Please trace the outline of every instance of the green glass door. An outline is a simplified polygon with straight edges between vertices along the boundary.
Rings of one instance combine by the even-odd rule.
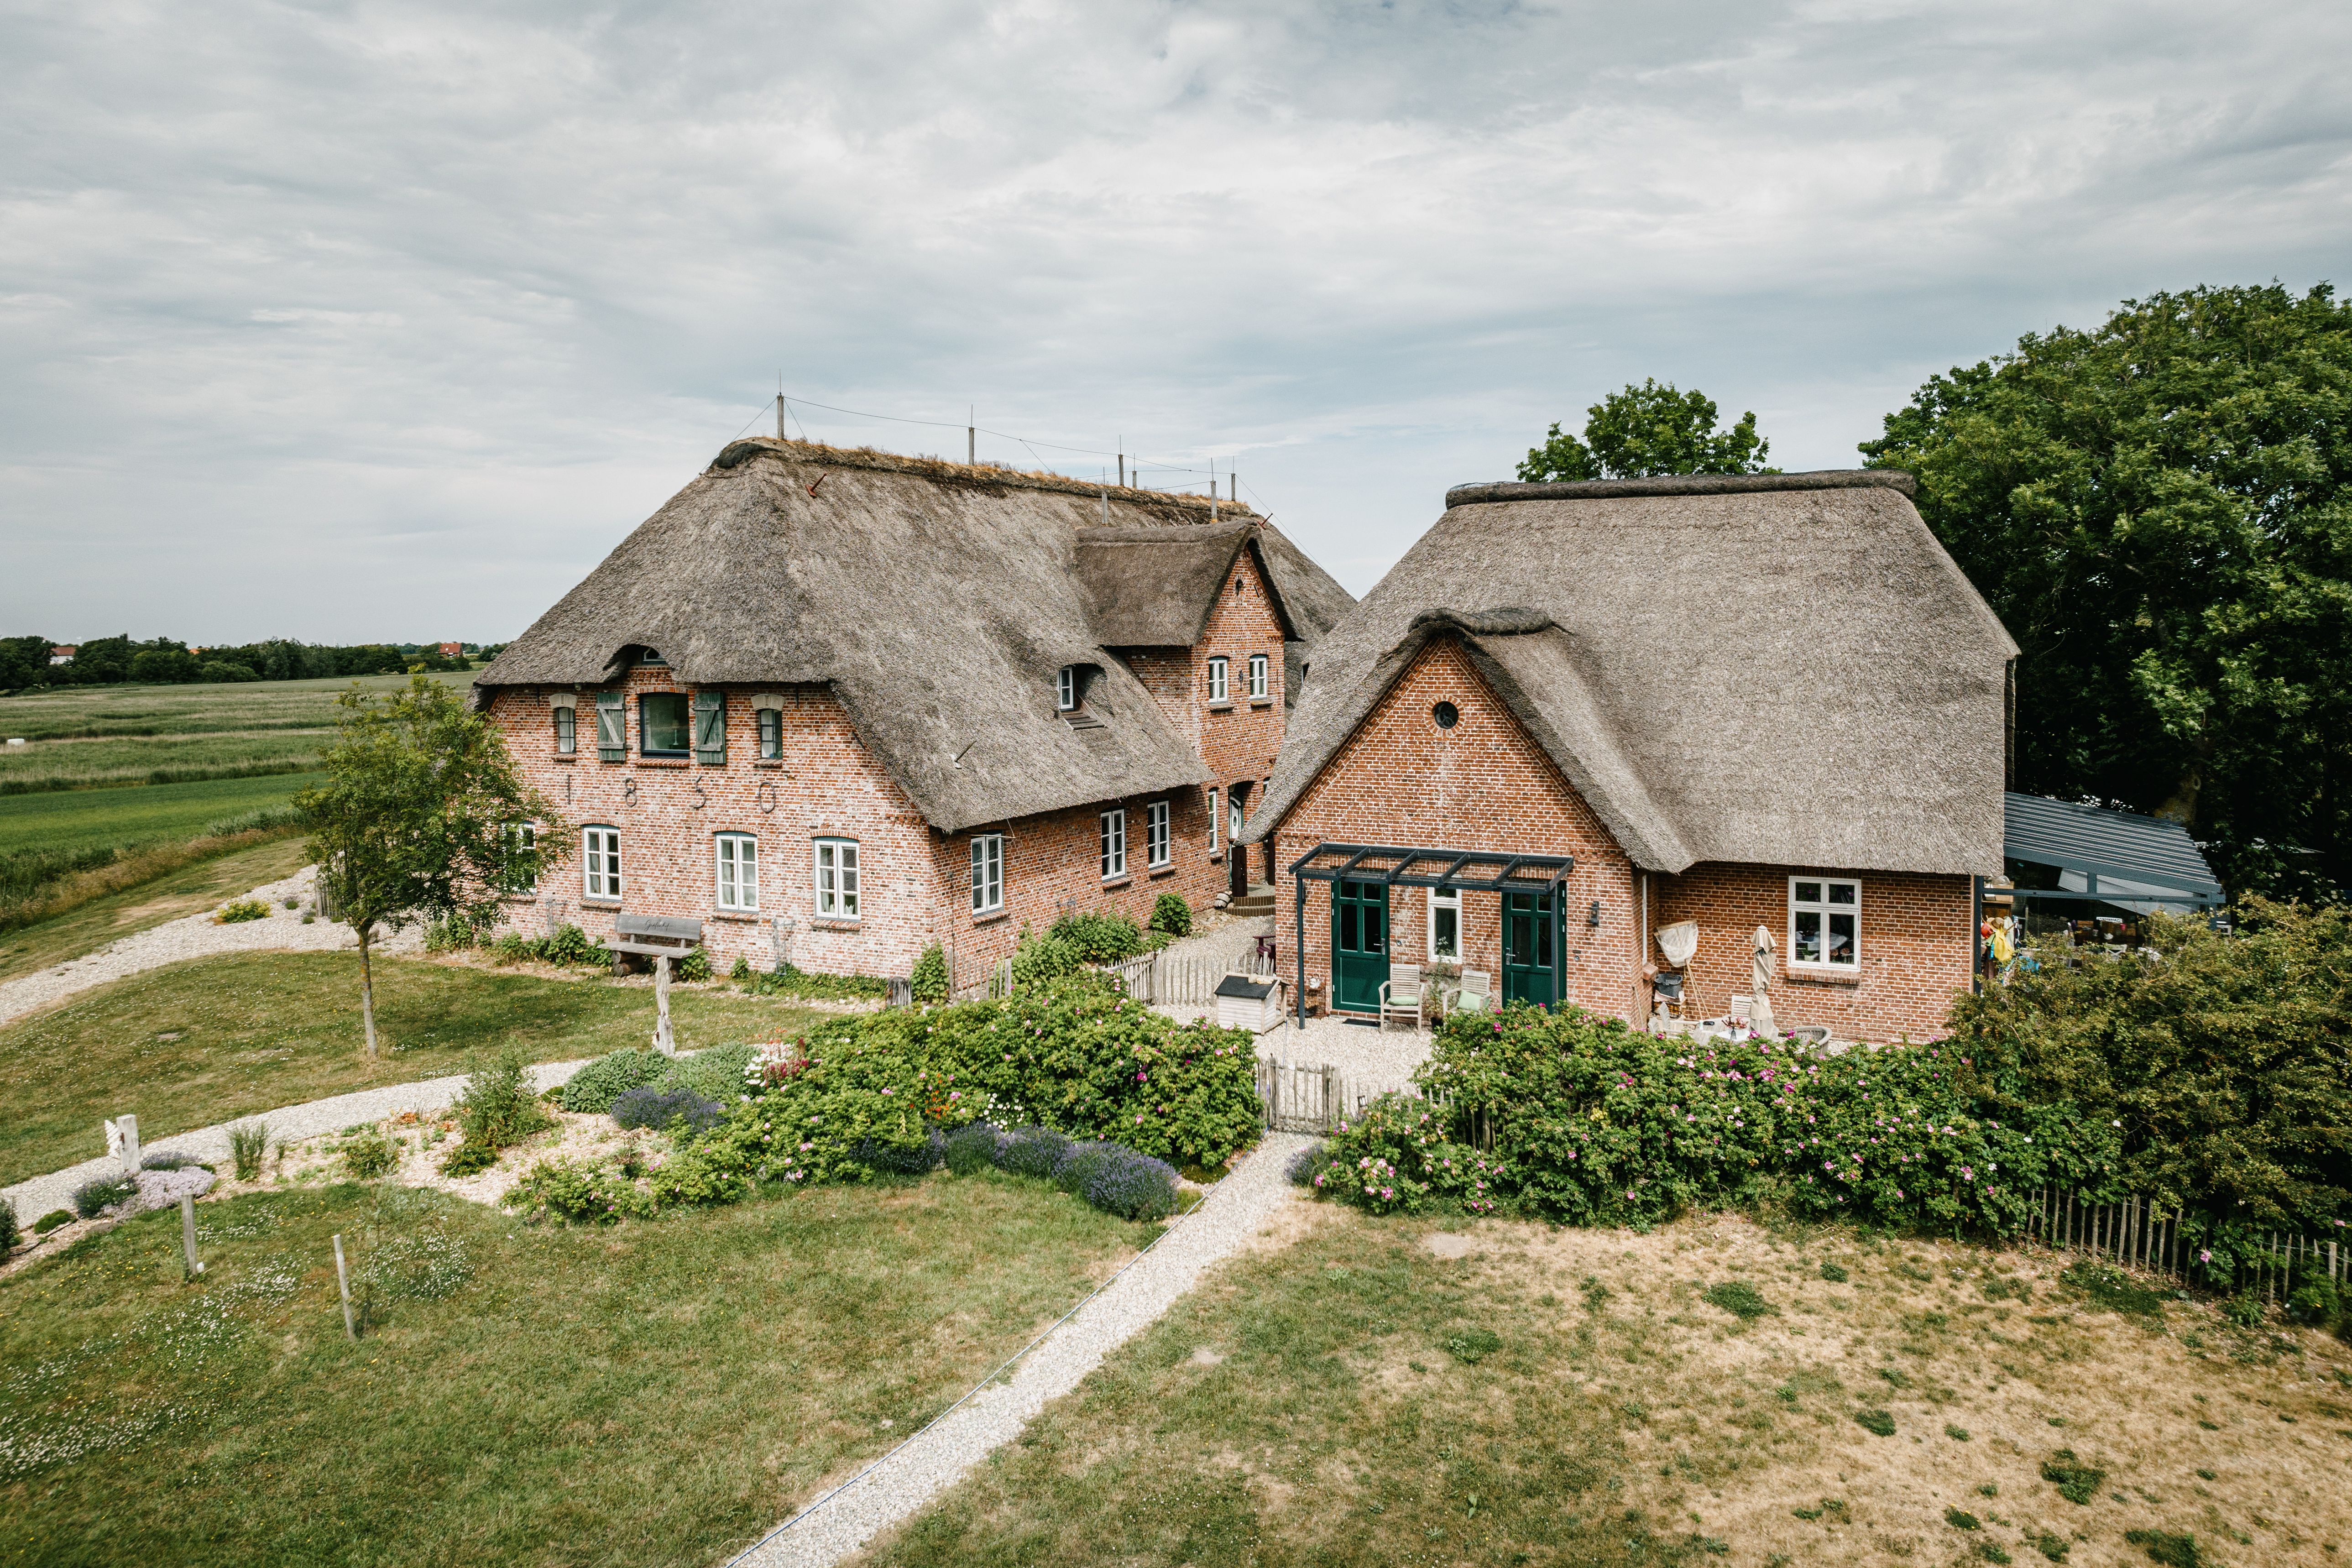
[[[1380,1005],[1380,986],[1389,979],[1387,887],[1381,882],[1343,880],[1333,884],[1333,1006],[1339,1010],[1376,1011]]]
[[[1505,895],[1503,916],[1503,995],[1506,1002],[1520,1001],[1549,1005],[1558,1001],[1558,913],[1552,897],[1515,893]]]

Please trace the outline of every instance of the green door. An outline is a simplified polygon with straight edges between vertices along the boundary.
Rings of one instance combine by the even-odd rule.
[[[1333,1006],[1340,1010],[1376,1011],[1380,1003],[1380,986],[1389,979],[1386,887],[1382,882],[1343,880],[1334,884],[1333,909],[1334,942]]]
[[[1551,897],[1515,893],[1505,895],[1503,917],[1503,994],[1505,1002],[1520,1001],[1549,1005],[1558,1001],[1558,915]]]

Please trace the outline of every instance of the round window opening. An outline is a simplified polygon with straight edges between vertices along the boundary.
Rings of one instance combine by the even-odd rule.
[[[1449,729],[1454,726],[1460,717],[1458,709],[1452,702],[1439,701],[1432,710],[1433,718],[1440,729]]]

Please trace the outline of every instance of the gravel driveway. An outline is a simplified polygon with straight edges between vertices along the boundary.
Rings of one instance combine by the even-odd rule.
[[[82,991],[150,969],[185,960],[229,952],[268,951],[331,951],[357,948],[357,936],[348,926],[321,918],[304,925],[300,910],[282,907],[289,897],[307,903],[315,870],[307,867],[291,877],[257,888],[247,896],[270,905],[268,918],[233,924],[214,924],[213,910],[184,917],[124,938],[97,952],[0,984],[0,1025],[4,1025]],[[404,952],[422,948],[422,929],[413,926],[403,931],[385,935],[371,945],[375,952]]]

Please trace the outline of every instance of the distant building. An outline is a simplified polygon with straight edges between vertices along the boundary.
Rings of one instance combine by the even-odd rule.
[[[73,664],[78,649],[77,646],[55,646],[50,648],[49,663],[52,667]]]
[[[454,641],[445,641],[437,644],[437,651],[442,657],[448,658],[463,657],[463,644]]]

